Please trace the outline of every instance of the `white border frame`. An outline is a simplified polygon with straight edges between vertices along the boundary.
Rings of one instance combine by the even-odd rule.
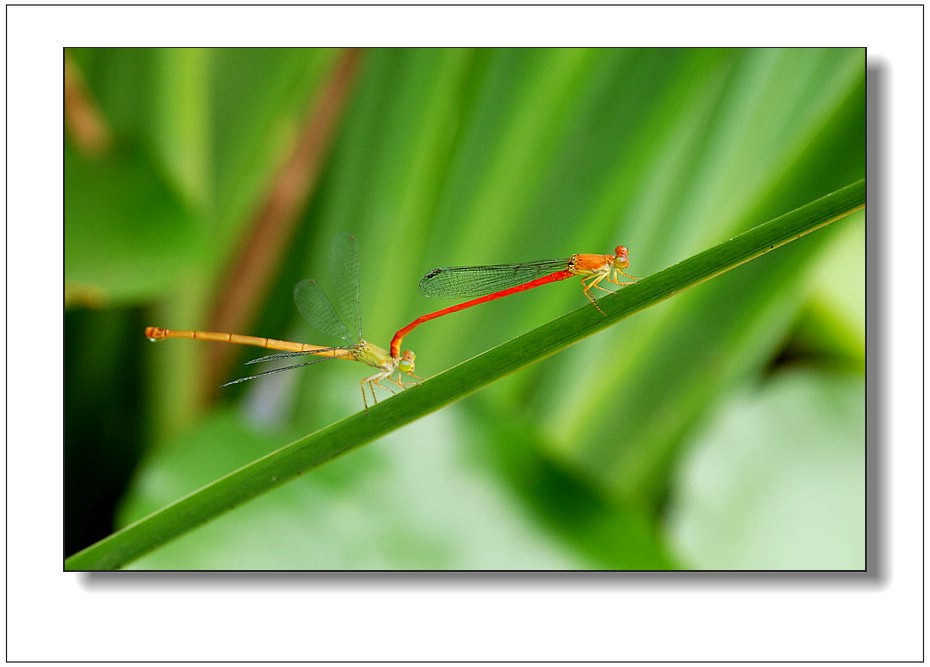
[[[920,660],[923,656],[923,614],[922,281],[923,256],[923,8],[919,6],[277,6],[8,6],[6,11],[7,293],[7,399],[7,660],[129,660],[740,660]],[[870,394],[870,446],[879,450],[878,512],[869,528],[881,537],[873,570],[863,574],[563,574],[499,575],[74,574],[61,572],[61,412],[54,409],[63,393],[46,367],[61,368],[61,266],[54,264],[62,217],[62,46],[382,45],[389,46],[867,46],[870,78],[880,82],[878,146],[870,145],[870,296],[881,300],[881,321],[870,321]]]

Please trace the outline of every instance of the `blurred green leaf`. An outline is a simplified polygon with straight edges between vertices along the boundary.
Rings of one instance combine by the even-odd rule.
[[[212,168],[214,173],[212,199],[216,221],[225,224],[221,227],[220,248],[226,248],[235,241],[243,223],[255,212],[256,204],[264,194],[299,130],[306,121],[312,96],[338,55],[339,50],[323,49],[221,49],[213,52],[215,65],[212,90],[214,111]]]
[[[67,185],[65,204],[65,277],[68,282],[93,288],[102,302],[119,302],[147,298],[168,288],[182,272],[191,268],[203,248],[202,230],[193,216],[140,151],[124,151],[99,160],[82,156],[66,145],[65,160],[65,178]]]
[[[100,299],[143,299],[181,284],[194,268],[216,267],[227,258],[245,221],[252,215],[306,116],[312,94],[338,51],[294,49],[89,49],[68,50],[79,65],[105,122],[117,138],[113,152],[98,159],[83,156],[68,143],[66,153],[66,280],[95,289]]]
[[[864,382],[861,375],[845,375],[806,370],[785,371],[761,387],[744,391],[731,398],[712,423],[695,436],[682,463],[680,482],[670,505],[669,532],[687,566],[698,569],[861,570],[865,568],[865,446]]]
[[[435,415],[388,438],[377,448],[367,448],[325,467],[204,526],[132,564],[133,569],[467,569],[583,568],[589,564],[525,519],[492,477],[493,473],[468,454],[467,442],[457,435],[448,415]],[[227,412],[218,414],[164,452],[137,481],[137,500],[123,508],[126,519],[136,518],[226,472],[217,462],[229,467],[263,455],[274,447],[272,435],[259,433],[240,417]],[[463,494],[471,499],[467,506],[456,501]],[[435,433],[445,433],[441,446],[437,446]],[[232,445],[229,458],[218,456]],[[270,542],[286,547],[268,549]]]
[[[535,424],[509,420],[501,422],[491,413],[470,428],[461,428],[486,469],[495,472],[520,502],[519,506],[533,517],[533,524],[541,525],[559,538],[559,542],[570,546],[583,559],[577,567],[588,569],[637,570],[675,569],[676,564],[654,523],[649,508],[642,503],[615,500],[598,493],[588,485],[586,480],[561,467],[540,450],[538,440],[540,436]]]

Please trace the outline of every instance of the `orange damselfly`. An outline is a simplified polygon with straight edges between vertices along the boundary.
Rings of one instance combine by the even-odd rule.
[[[613,254],[575,254],[568,258],[541,260],[513,264],[499,265],[444,267],[432,269],[419,282],[419,292],[428,297],[478,297],[468,301],[418,317],[394,334],[390,346],[392,357],[399,355],[403,338],[421,324],[427,321],[497,299],[580,275],[584,294],[599,311],[603,313],[590,292],[594,289],[611,292],[600,285],[603,281],[624,287],[637,279],[623,271],[630,266],[627,247],[621,245],[616,247]],[[621,277],[630,279],[624,282]]]
[[[378,400],[373,386],[378,385],[393,393],[392,389],[381,383],[386,379],[400,387],[407,386],[400,378],[394,378],[394,374],[406,373],[414,378],[415,354],[409,350],[395,356],[362,338],[358,274],[359,265],[357,245],[354,235],[342,234],[334,243],[334,261],[340,277],[337,287],[335,305],[315,280],[306,279],[298,282],[293,291],[294,300],[301,317],[319,332],[342,340],[346,344],[335,346],[325,346],[236,334],[205,331],[181,330],[147,327],[144,334],[152,341],[171,338],[184,338],[254,346],[280,352],[248,361],[249,365],[283,359],[317,357],[313,359],[281,368],[276,368],[224,383],[223,387],[332,359],[345,359],[362,363],[377,369],[377,372],[360,381],[364,407],[368,408],[366,386],[370,390],[375,404]]]

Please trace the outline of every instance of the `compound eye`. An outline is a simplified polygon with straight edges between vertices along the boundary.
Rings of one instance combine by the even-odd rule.
[[[413,373],[415,368],[415,354],[411,351],[404,351],[398,364],[398,367],[401,372]]]
[[[628,250],[626,246],[620,245],[615,248],[615,254],[618,259],[628,259]]]

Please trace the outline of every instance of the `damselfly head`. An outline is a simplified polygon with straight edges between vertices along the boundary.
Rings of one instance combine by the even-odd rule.
[[[415,353],[409,350],[405,350],[402,354],[401,358],[399,359],[397,369],[402,372],[412,374],[415,370]]]
[[[627,268],[630,266],[627,247],[620,245],[615,248],[615,254],[614,265],[618,268],[622,269]]]

